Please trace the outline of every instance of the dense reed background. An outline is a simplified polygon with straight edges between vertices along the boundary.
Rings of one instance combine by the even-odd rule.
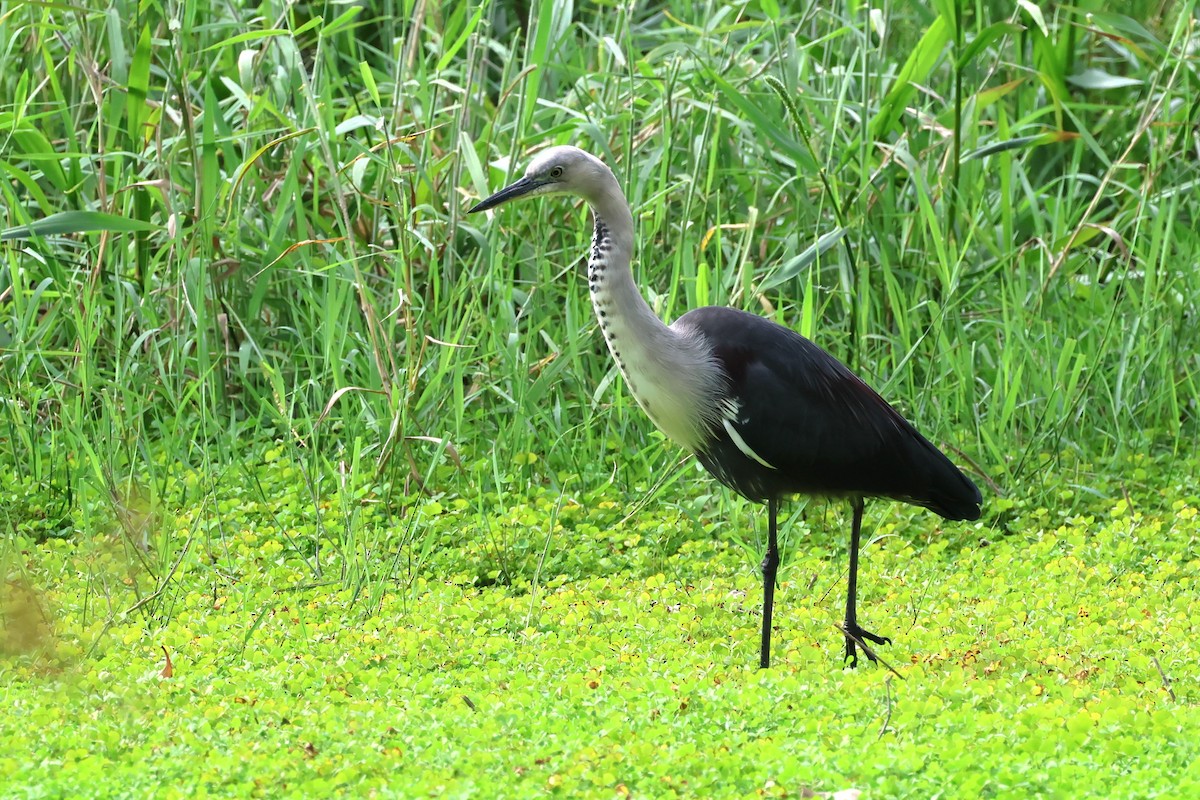
[[[553,200],[468,219],[464,209],[517,175],[530,155],[547,144],[574,143],[602,157],[623,181],[639,230],[636,277],[664,320],[702,304],[734,304],[798,329],[854,368],[963,465],[985,491],[982,527],[938,534],[941,549],[1010,535],[1018,548],[1067,522],[1086,532],[1096,509],[1178,513],[1197,504],[1195,441],[1200,406],[1200,65],[1195,3],[1163,0],[1063,5],[950,0],[868,6],[857,2],[446,3],[123,2],[74,5],[0,1],[0,514],[11,648],[26,659],[55,639],[62,663],[104,651],[130,618],[152,637],[200,595],[230,593],[249,614],[270,604],[249,581],[264,551],[294,572],[270,582],[337,594],[367,619],[386,609],[403,618],[447,585],[529,591],[623,571],[687,582],[697,567],[674,557],[729,541],[749,586],[758,554],[751,509],[716,486],[651,428],[622,385],[593,320],[581,271],[591,232],[582,206]],[[870,516],[889,536],[900,512],[882,503]],[[1195,563],[1195,530],[1174,539],[1182,563]],[[936,523],[926,519],[902,539],[921,550]],[[263,625],[261,612],[245,632],[243,651]],[[814,545],[834,555],[843,544],[831,536]]]

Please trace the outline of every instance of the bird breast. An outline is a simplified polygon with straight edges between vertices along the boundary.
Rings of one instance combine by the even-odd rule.
[[[609,324],[606,340],[631,393],[639,405],[660,431],[677,444],[693,452],[702,449],[713,434],[712,414],[707,412],[710,403],[716,405],[711,377],[712,365],[695,357],[685,348],[679,347],[677,342],[660,342],[660,347],[648,346],[643,342],[634,342],[630,335],[623,335],[620,324]],[[676,355],[663,355],[674,350]]]
[[[643,304],[644,314],[623,307],[619,292],[602,280],[593,280],[592,301],[607,345],[637,403],[663,433],[674,442],[693,452],[703,448],[721,421],[720,387],[722,383],[718,367],[700,340],[690,334],[667,327]]]

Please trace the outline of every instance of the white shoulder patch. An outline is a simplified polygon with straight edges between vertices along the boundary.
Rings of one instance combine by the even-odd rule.
[[[769,463],[755,452],[745,441],[734,426],[732,420],[727,416],[722,416],[722,423],[725,430],[737,448],[745,455],[749,458],[769,469],[776,469],[776,467]]]

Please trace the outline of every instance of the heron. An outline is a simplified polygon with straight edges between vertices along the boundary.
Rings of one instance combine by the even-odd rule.
[[[979,519],[982,495],[974,483],[883,398],[833,356],[793,330],[762,317],[730,307],[703,307],[688,311],[668,326],[654,313],[635,284],[630,264],[635,245],[632,211],[612,170],[600,159],[574,146],[553,146],[535,155],[521,178],[473,206],[467,213],[481,212],[520,199],[549,195],[572,195],[582,198],[592,210],[594,232],[588,264],[589,295],[603,336],[632,396],[661,433],[689,452],[718,481],[750,501],[767,505],[767,547],[761,566],[763,585],[760,667],[769,668],[775,588],[780,559],[776,532],[781,503],[795,494],[849,500],[852,511],[845,615],[841,627],[845,645],[843,662],[856,668],[860,649],[870,662],[879,661],[871,645],[891,644],[891,640],[863,629],[857,615],[858,560],[865,498],[886,498],[925,508],[951,521]]]

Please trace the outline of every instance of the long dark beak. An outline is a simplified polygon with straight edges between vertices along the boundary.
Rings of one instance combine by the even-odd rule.
[[[521,179],[495,193],[469,209],[467,213],[474,213],[484,211],[518,198],[536,189],[540,184],[526,177],[522,177]]]

